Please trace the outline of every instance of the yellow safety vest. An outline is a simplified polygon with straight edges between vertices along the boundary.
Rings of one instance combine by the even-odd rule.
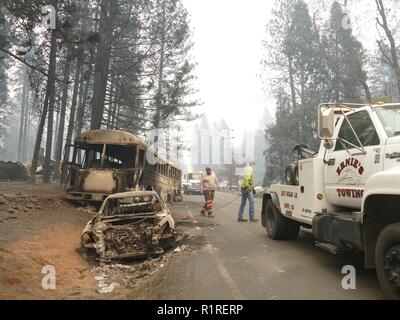
[[[253,169],[250,167],[246,167],[244,176],[243,177],[240,181],[240,187],[249,191],[252,191],[254,188],[253,184],[254,180],[254,178]]]

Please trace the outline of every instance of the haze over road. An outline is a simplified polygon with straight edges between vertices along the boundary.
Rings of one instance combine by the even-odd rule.
[[[165,270],[158,274],[145,294],[146,298],[153,299],[319,299],[384,299],[374,271],[363,269],[362,257],[352,254],[335,256],[314,246],[313,236],[305,232],[301,232],[299,239],[293,242],[287,241],[274,241],[267,237],[265,230],[260,224],[246,223],[239,224],[237,220],[238,200],[216,212],[216,219],[202,218],[198,214],[203,200],[203,196],[185,196],[183,205],[171,207],[173,213],[186,211],[194,215],[194,219],[202,227],[207,245],[192,254],[183,256],[179,259],[172,261]],[[341,271],[344,265],[353,265],[357,271],[357,290],[343,290],[341,284],[344,276]],[[217,193],[215,209],[235,198],[233,194]],[[256,217],[260,218],[261,199],[256,199]]]

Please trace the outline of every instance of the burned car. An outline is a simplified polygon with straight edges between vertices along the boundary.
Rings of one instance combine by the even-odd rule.
[[[124,192],[107,196],[96,216],[86,225],[81,237],[81,246],[85,251],[94,253],[103,261],[134,259],[146,258],[150,256],[157,256],[163,254],[166,247],[171,246],[175,239],[175,224],[167,206],[161,199],[157,193],[152,191],[144,192],[140,191]]]

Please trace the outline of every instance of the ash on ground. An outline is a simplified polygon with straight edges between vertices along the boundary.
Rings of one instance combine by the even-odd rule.
[[[24,212],[32,215],[32,210],[50,209],[61,208],[68,206],[67,203],[57,196],[50,196],[28,195],[16,192],[18,193],[0,193],[0,223],[6,220],[13,219],[17,219],[19,213]]]
[[[114,263],[106,263],[100,262],[98,266],[94,268],[94,278],[97,282],[98,287],[97,292],[103,294],[108,294],[117,289],[138,289],[150,278],[164,269],[170,261],[186,254],[194,254],[198,248],[203,247],[205,242],[201,226],[184,230],[179,229],[179,236],[180,240],[177,241],[177,246],[171,249],[158,258],[138,261],[129,261]]]

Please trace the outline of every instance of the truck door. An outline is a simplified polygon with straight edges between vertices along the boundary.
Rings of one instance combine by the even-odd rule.
[[[383,170],[383,147],[376,129],[368,111],[360,111],[347,116],[348,121],[343,116],[339,123],[335,147],[327,152],[326,159],[328,163],[325,168],[326,193],[330,203],[338,206],[359,209],[361,206],[365,185],[368,178],[375,173]],[[355,131],[352,130],[351,125]]]

